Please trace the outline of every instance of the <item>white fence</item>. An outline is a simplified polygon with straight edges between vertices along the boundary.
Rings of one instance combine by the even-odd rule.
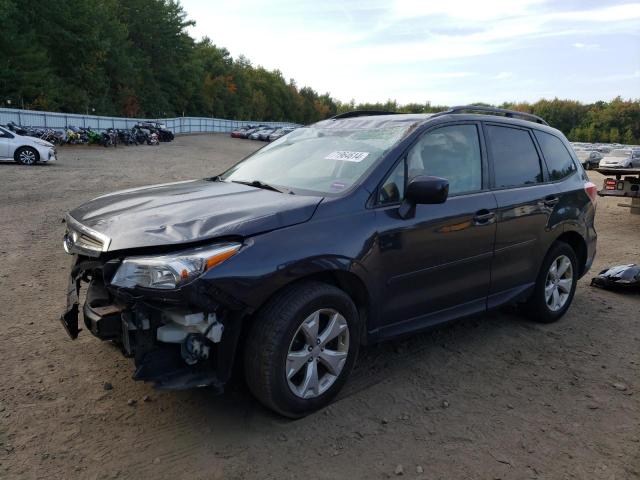
[[[229,132],[242,126],[249,125],[266,125],[277,127],[297,126],[296,124],[284,122],[239,121],[204,117],[186,117],[149,119],[99,116],[93,115],[71,114],[39,111],[16,109],[0,108],[0,125],[5,125],[10,122],[23,126],[28,126],[36,128],[46,128],[61,129],[68,126],[87,127],[100,131],[110,128],[123,129],[130,129],[137,123],[141,121],[163,122],[175,134]]]

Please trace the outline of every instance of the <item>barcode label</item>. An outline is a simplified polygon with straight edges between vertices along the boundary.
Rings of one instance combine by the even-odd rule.
[[[369,152],[342,151],[334,151],[324,158],[328,160],[333,160],[355,162],[360,162],[368,156]]]

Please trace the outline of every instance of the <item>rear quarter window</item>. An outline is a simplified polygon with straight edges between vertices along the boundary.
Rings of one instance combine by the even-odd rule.
[[[560,180],[570,175],[575,172],[577,168],[569,152],[561,140],[555,136],[541,131],[533,130],[542,151],[549,173],[550,180]]]

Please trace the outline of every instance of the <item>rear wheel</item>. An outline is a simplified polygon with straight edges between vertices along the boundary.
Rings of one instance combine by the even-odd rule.
[[[250,390],[264,405],[283,415],[294,418],[303,416],[327,405],[344,384],[355,362],[359,345],[358,311],[349,296],[336,287],[318,282],[306,282],[286,289],[267,304],[255,319],[247,339],[244,352],[245,377]]]
[[[549,251],[543,262],[536,284],[534,293],[527,303],[526,308],[527,315],[533,320],[542,323],[552,323],[564,315],[570,306],[574,295],[578,277],[578,262],[574,250],[567,244],[563,242],[556,242]]]
[[[36,164],[39,160],[39,153],[34,148],[30,147],[20,147],[15,153],[14,158],[17,163],[24,165],[32,165]]]

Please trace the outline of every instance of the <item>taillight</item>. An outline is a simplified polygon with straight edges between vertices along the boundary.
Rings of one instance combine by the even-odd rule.
[[[585,191],[594,205],[596,204],[597,196],[597,188],[595,184],[589,181],[590,182],[585,182],[584,187]],[[606,188],[606,183],[605,186]]]
[[[615,179],[606,178],[604,182],[604,189],[607,190],[614,190],[616,189],[616,185],[617,183]]]

